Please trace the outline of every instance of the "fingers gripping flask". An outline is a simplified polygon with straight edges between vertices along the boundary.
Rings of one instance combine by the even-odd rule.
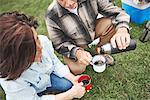
[[[136,48],[136,44],[135,40],[131,40],[129,46],[125,49],[121,50],[118,48],[113,48],[111,44],[112,43],[109,43],[105,44],[100,47],[100,53],[103,54],[114,54],[123,52],[133,50]]]

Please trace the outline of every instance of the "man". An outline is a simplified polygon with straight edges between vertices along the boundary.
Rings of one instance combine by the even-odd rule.
[[[87,46],[90,43],[95,39],[100,37],[104,33],[104,37],[100,39],[100,45],[104,44],[109,41],[107,41],[105,41],[105,37],[108,40],[107,35],[105,36],[105,32],[108,33],[109,40],[114,48],[118,47],[120,49],[124,49],[129,45],[130,41],[130,36],[128,32],[129,27],[128,25],[129,21],[129,17],[124,11],[119,8],[115,6],[108,0],[54,0],[52,4],[49,7],[46,16],[46,22],[48,30],[49,35],[52,41],[56,51],[57,51],[64,56],[64,59],[65,63],[69,65],[71,71],[75,74],[79,74],[85,71],[87,64],[88,66],[90,62],[92,58],[92,57],[90,53],[84,50]],[[115,33],[112,37],[112,33],[114,33],[114,31],[110,33],[108,26],[112,26],[110,23],[111,21],[115,27]],[[104,17],[99,20],[101,21],[98,21],[98,25],[96,25],[97,23],[97,19],[98,14],[102,14]],[[96,33],[96,28],[98,32],[103,26],[105,27],[101,29],[102,33]],[[104,40],[105,42],[103,44],[101,40],[101,39]],[[108,23],[107,25],[104,24]],[[95,27],[98,26],[98,28]]]

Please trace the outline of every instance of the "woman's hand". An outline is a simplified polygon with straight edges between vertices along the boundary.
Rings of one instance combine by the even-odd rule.
[[[82,83],[78,83],[78,80],[80,76],[83,76],[81,75],[74,76],[71,72],[70,74],[68,74],[64,77],[66,78],[72,82],[73,83],[73,87],[68,91],[70,94],[72,98],[80,98],[84,95],[86,91],[85,92],[85,87],[83,87],[83,83],[81,82]]]
[[[83,83],[82,82],[80,83],[75,84],[69,91],[68,91],[73,98],[79,98],[83,97],[86,91],[85,92],[85,87],[83,87]]]
[[[55,99],[58,100],[72,100],[74,98],[80,98],[84,96],[85,92],[86,92],[84,87],[83,86],[82,87],[83,83],[78,83],[75,85],[69,90],[65,92],[55,95]]]
[[[84,97],[84,95],[86,91],[85,92],[85,87],[83,87],[83,83],[81,82],[82,83],[78,83],[78,80],[80,76],[81,75],[75,76],[71,73],[68,74],[64,76],[64,77],[69,80],[73,83],[73,85],[71,89],[63,93],[62,93],[55,95],[55,99],[58,100],[70,100],[74,98],[81,98],[83,95]]]
[[[79,75],[75,76],[71,73],[68,74],[64,76],[64,77],[69,80],[74,84],[72,85],[76,85],[78,82],[79,77],[83,75]]]
[[[73,80],[73,84],[76,85],[78,83],[78,79],[83,75],[79,75],[75,76]]]
[[[119,28],[116,33],[111,39],[111,43],[113,47],[114,48],[118,47],[120,50],[125,49],[126,49],[127,46],[128,48],[130,41],[130,36],[128,32],[127,28]]]

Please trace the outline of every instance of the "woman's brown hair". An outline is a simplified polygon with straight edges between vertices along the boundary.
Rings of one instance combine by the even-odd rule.
[[[33,20],[34,19],[30,17],[30,18],[23,14],[21,14],[17,12],[6,12],[8,13],[4,13],[0,14],[0,77],[3,78],[7,78],[7,80],[14,80],[18,78],[26,69],[28,69],[34,60],[36,52],[36,44],[34,39],[33,32],[31,28],[32,27],[36,28],[38,26],[37,22]]]

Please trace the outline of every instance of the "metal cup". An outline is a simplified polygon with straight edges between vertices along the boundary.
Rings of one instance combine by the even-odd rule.
[[[106,58],[104,56],[100,55],[95,55],[93,58],[91,63],[89,64],[93,65],[93,68],[95,72],[103,72],[106,68]]]

